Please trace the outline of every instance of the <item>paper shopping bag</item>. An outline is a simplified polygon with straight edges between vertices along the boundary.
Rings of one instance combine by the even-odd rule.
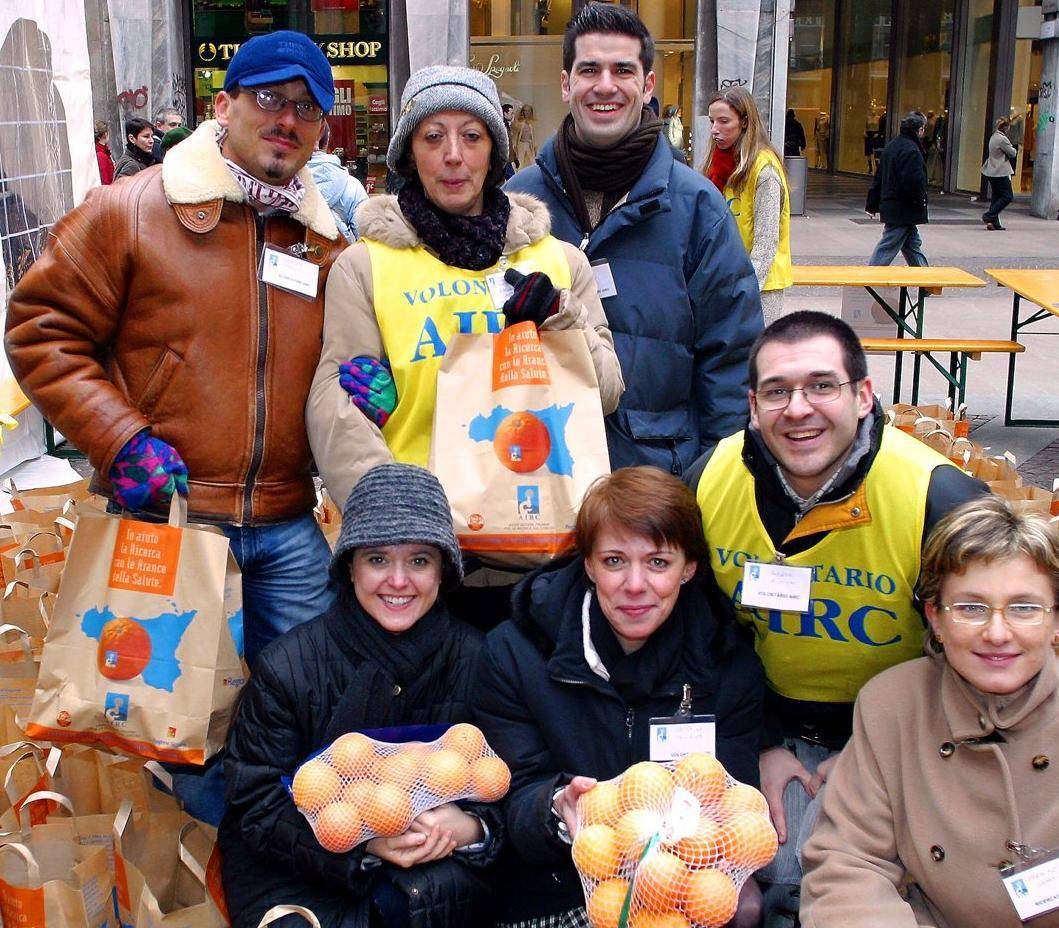
[[[242,607],[238,568],[223,534],[187,525],[184,499],[175,496],[168,526],[102,513],[82,512],[71,545],[44,650],[38,686],[26,728],[29,737],[52,741],[96,743],[157,760],[200,764],[221,749],[234,704],[247,675],[235,645],[235,634],[241,635]]]
[[[461,549],[501,566],[531,566],[543,563],[572,545],[577,508],[590,483],[610,470],[598,384],[585,338],[580,331],[538,332],[532,322],[513,325],[497,335],[458,335],[450,343],[438,376],[430,466],[447,492]]]
[[[79,844],[65,836],[34,834],[26,842],[5,844],[0,847],[0,916],[5,926],[24,926],[28,928],[117,928],[112,906],[113,874],[109,871],[106,851],[102,847]]]
[[[116,896],[121,923],[143,928],[225,928],[229,920],[220,883],[215,830],[183,813],[133,813],[129,802],[117,812],[114,823]]]
[[[35,656],[33,648],[33,639],[22,628],[4,623],[0,628],[0,704],[12,711],[17,719],[24,719],[30,712],[39,674],[39,651]]]
[[[29,637],[31,648],[35,657],[40,658],[50,623],[56,597],[54,593],[33,589],[25,581],[13,581],[6,586],[0,599],[0,623],[13,626],[25,632]]]

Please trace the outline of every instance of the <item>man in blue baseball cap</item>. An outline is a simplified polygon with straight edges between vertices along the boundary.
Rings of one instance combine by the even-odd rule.
[[[249,39],[233,57],[215,105],[217,120],[207,121],[156,165],[114,186],[92,189],[84,202],[54,226],[54,242],[11,294],[6,343],[13,370],[36,406],[95,465],[95,488],[119,507],[151,520],[167,512],[174,491],[187,496],[191,520],[216,524],[228,537],[242,569],[245,651],[249,663],[272,638],[327,609],[333,597],[328,582],[329,548],[313,517],[315,497],[303,411],[322,345],[323,294],[329,269],[346,243],[306,166],[334,100],[333,80],[325,57],[309,38],[287,30]],[[194,814],[216,819],[209,809]]]

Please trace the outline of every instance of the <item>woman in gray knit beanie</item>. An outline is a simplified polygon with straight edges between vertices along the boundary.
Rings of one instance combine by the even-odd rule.
[[[345,500],[360,476],[374,464],[394,460],[426,467],[430,453],[437,378],[442,357],[455,334],[496,334],[505,325],[528,321],[548,330],[575,329],[582,331],[595,366],[603,413],[613,412],[625,387],[589,262],[576,247],[553,237],[547,207],[527,194],[508,194],[499,188],[510,147],[496,85],[480,71],[464,67],[434,66],[415,72],[404,89],[397,126],[389,146],[387,165],[405,180],[397,196],[373,196],[356,211],[361,239],[338,258],[327,280],[323,350],[306,411],[313,455],[333,499]]]

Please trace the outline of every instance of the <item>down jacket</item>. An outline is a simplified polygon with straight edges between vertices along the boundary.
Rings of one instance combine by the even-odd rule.
[[[1047,850],[1059,848],[1059,697],[1056,658],[1047,659],[1043,670],[1009,701],[974,690],[940,654],[904,663],[880,674],[864,686],[857,700],[854,734],[828,778],[819,820],[803,851],[805,866],[800,917],[805,928],[967,928],[973,926],[1012,928],[1022,925],[1001,883],[999,867],[1018,858],[1007,845],[1008,840]],[[1029,921],[1040,928],[1059,927],[1059,910]]]
[[[699,173],[675,161],[668,141],[660,134],[650,161],[626,198],[589,233],[581,229],[563,186],[552,138],[544,146],[535,165],[522,169],[504,188],[542,198],[551,213],[553,235],[582,248],[590,261],[608,260],[618,294],[602,300],[627,387],[617,410],[605,419],[612,468],[650,464],[679,475],[702,453],[741,427],[747,417],[748,350],[763,326],[758,284],[736,225],[719,191]]]
[[[336,264],[327,286],[323,349],[306,410],[308,429],[316,463],[332,498],[344,502],[356,481],[373,466],[394,460],[381,431],[353,404],[339,382],[339,365],[357,356],[388,357],[377,318],[380,314],[406,311],[404,302],[389,303],[374,293],[371,257],[363,240],[350,248]],[[563,252],[570,269],[571,289],[562,291],[559,311],[542,325],[542,330],[580,329],[584,334],[596,372],[604,414],[614,409],[625,386],[590,267],[581,252],[564,244]],[[421,243],[417,232],[401,211],[396,196],[375,196],[358,209],[356,218],[361,239],[372,240],[395,249],[413,249]],[[534,197],[513,195],[503,251],[507,256],[550,236],[548,210]],[[400,359],[389,358],[395,369]]]
[[[379,727],[379,719],[372,716],[364,693],[378,690],[378,673],[386,673],[339,604],[323,615],[288,632],[263,651],[244,690],[226,747],[225,771],[228,805],[218,833],[225,893],[234,928],[255,928],[266,910],[277,903],[298,903],[313,909],[325,928],[368,928],[369,891],[377,870],[364,866],[363,844],[342,855],[323,850],[279,779],[293,774],[299,764],[348,731]],[[497,806],[461,803],[484,820],[493,839],[484,849],[405,870],[383,865],[388,877],[409,900],[413,928],[455,928],[478,923],[467,918],[468,911],[480,911],[487,892],[479,872],[493,860],[502,841],[503,821]],[[424,669],[412,683],[385,685],[395,704],[387,708],[388,725],[421,725],[470,721],[470,700],[483,643],[481,633],[450,618],[439,605],[447,629],[440,650],[424,657]]]
[[[568,911],[585,904],[581,886],[570,856],[570,846],[560,841],[551,809],[554,792],[578,774],[608,780],[649,755],[649,718],[675,715],[680,705],[683,683],[692,686],[692,712],[717,715],[716,752],[732,777],[756,786],[764,677],[753,648],[733,636],[723,657],[719,653],[720,636],[732,636],[732,628],[722,629],[698,581],[682,588],[677,607],[686,610],[683,650],[676,664],[645,700],[628,706],[611,683],[592,671],[586,659],[582,635],[582,608],[588,587],[581,557],[549,566],[527,576],[515,590],[513,618],[489,633],[475,700],[476,719],[490,743],[512,769],[512,785],[505,804],[509,844],[501,858],[497,898],[500,921],[512,922]]]
[[[216,145],[217,122],[207,121],[169,154],[161,167],[150,167],[118,184],[97,188],[52,228],[49,245],[10,295],[5,343],[12,370],[25,393],[59,431],[86,453],[97,472],[94,490],[110,495],[108,475],[115,456],[132,437],[145,428],[177,450],[189,469],[189,511],[197,521],[256,524],[292,518],[314,507],[315,497],[303,410],[320,351],[324,284],[333,261],[345,246],[327,206],[305,168],[298,174],[306,189],[300,212],[264,217],[251,208]],[[307,259],[320,267],[320,294],[315,301],[260,283],[257,269],[266,243],[281,249],[308,246]]]

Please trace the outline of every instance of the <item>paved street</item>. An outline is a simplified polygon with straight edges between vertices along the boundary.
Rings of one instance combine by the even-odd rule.
[[[1007,231],[987,232],[979,218],[986,204],[972,202],[969,196],[933,195],[930,207],[930,223],[919,228],[930,264],[956,266],[988,281],[984,289],[951,289],[927,300],[924,336],[1009,339],[1012,295],[984,275],[985,267],[1038,268],[1059,266],[1059,221],[1046,221],[1029,216],[1028,200],[1017,200],[1001,216]],[[867,218],[863,211],[867,181],[862,179],[811,175],[806,215],[791,219],[791,244],[796,264],[864,264],[881,235],[882,225]],[[1007,355],[984,355],[981,361],[969,362],[967,401],[976,440],[1000,452],[1008,449],[1017,456],[1023,477],[1047,488],[1059,473],[1059,429],[1003,428],[1002,423],[1006,387]],[[1019,336],[1027,351],[1019,357],[1015,416],[1059,418],[1059,392],[1056,388],[1056,344],[1049,336]],[[785,299],[785,310],[818,309],[839,314],[843,295],[839,289],[810,287],[790,289]],[[871,356],[870,367],[876,390],[887,403],[891,400],[893,361],[889,356]],[[925,364],[920,398],[924,402],[945,402],[946,384]],[[1042,330],[1059,335],[1059,318],[1043,324]],[[910,359],[905,359],[905,400],[910,392]]]

